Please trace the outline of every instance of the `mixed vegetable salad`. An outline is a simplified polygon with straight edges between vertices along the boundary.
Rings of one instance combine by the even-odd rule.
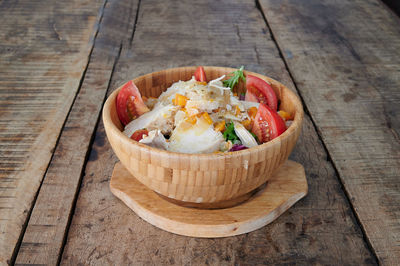
[[[124,134],[134,140],[153,147],[176,152],[187,153],[196,153],[231,152],[250,148],[269,141],[277,137],[283,133],[292,119],[289,113],[282,110],[278,111],[278,99],[273,89],[269,83],[253,75],[244,75],[243,67],[231,73],[227,79],[224,75],[214,80],[208,81],[203,67],[199,66],[196,70],[191,80],[176,82],[157,98],[149,97],[142,97],[136,85],[131,81],[127,82],[117,95],[116,104],[118,117],[124,126]],[[232,91],[241,80],[246,83],[246,94],[238,95]]]

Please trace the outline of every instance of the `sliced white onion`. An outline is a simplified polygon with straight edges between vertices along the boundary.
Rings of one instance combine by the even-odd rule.
[[[228,87],[224,87],[222,82],[220,81],[225,78],[225,75],[224,75],[220,77],[211,81],[208,83],[209,87],[213,87],[219,89],[221,93],[221,95],[223,95],[225,90],[230,90],[230,88]]]
[[[248,147],[249,148],[257,146],[258,144],[254,137],[251,134],[243,125],[239,123],[234,121],[234,129],[236,134],[239,138],[244,146]]]

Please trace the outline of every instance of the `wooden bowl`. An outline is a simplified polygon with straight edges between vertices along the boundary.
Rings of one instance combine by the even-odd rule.
[[[181,205],[205,208],[214,208],[227,207],[247,199],[258,188],[267,182],[272,175],[288,158],[300,134],[304,114],[300,100],[292,91],[277,81],[270,78],[253,72],[245,71],[245,74],[250,74],[270,82],[280,101],[280,109],[290,113],[294,118],[292,125],[280,136],[268,142],[253,148],[234,152],[211,154],[187,154],[171,152],[150,147],[130,139],[122,133],[123,129],[116,112],[116,97],[121,87],[114,91],[107,100],[103,109],[103,121],[108,139],[115,153],[127,170],[139,181],[168,200]],[[189,80],[194,74],[196,67],[192,66],[162,70],[132,79],[139,89],[142,95],[157,97],[175,82]],[[236,69],[210,66],[204,67],[208,81],[230,73]],[[245,91],[244,84],[239,83],[237,90],[239,93]]]

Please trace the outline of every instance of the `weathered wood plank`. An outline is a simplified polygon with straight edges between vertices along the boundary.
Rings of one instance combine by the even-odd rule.
[[[292,157],[305,166],[309,182],[309,195],[270,225],[254,232],[240,236],[220,239],[200,239],[184,237],[165,232],[143,221],[112,195],[109,189],[109,181],[116,158],[106,140],[102,122],[98,128],[83,180],[61,263],[75,265],[81,262],[88,264],[153,264],[157,265],[170,264],[267,264],[285,263],[318,264],[376,264],[375,259],[364,242],[360,229],[356,223],[331,164],[308,117],[305,118],[304,132]],[[111,88],[115,88],[132,77],[164,68],[187,65],[223,65],[236,67],[243,64],[250,70],[267,74],[281,81],[293,89],[294,87],[263,20],[253,1],[210,1],[202,3],[184,0],[172,8],[166,1],[141,1],[137,25],[131,49],[124,47],[111,82]]]
[[[340,175],[342,181],[370,242],[382,264],[394,265],[400,262],[400,141],[400,19],[384,7],[383,3],[375,0],[363,1],[284,1],[262,0],[261,4],[269,24],[296,83]]]
[[[0,8],[0,155],[2,159],[0,165],[0,181],[11,180],[13,182],[2,182],[0,190],[0,265],[10,260],[15,247],[48,164],[61,129],[78,89],[81,77],[88,61],[88,56],[92,46],[93,31],[101,1],[74,1],[0,1]]]
[[[138,1],[130,1],[124,2],[113,0],[105,1],[105,8],[101,10],[102,15],[98,33],[95,40],[92,54],[81,87],[67,119],[41,187],[21,244],[16,260],[16,264],[45,264],[56,265],[62,249],[63,242],[69,221],[71,210],[75,200],[76,192],[79,186],[85,160],[98,119],[112,73],[113,68],[118,58],[122,44],[129,42],[133,29]]]

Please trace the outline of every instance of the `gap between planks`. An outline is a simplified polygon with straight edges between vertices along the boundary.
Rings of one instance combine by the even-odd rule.
[[[68,212],[65,228],[63,228],[63,236],[58,236],[62,239],[56,239],[55,245],[61,244],[56,255],[54,250],[46,251],[48,257],[52,262],[59,264],[67,238],[69,226],[73,216],[77,199],[79,194],[81,181],[83,176],[87,161],[88,161],[91,148],[94,140],[94,136],[98,125],[102,106],[106,98],[107,93],[110,86],[110,82],[113,76],[114,70],[122,50],[124,40],[120,38],[118,45],[118,51],[114,58],[111,69],[107,68],[107,71],[112,70],[106,82],[106,88],[102,97],[102,101],[99,105],[99,109],[96,115],[96,122],[91,131],[90,140],[87,147],[79,176],[77,179],[76,184],[71,185],[75,192],[71,201],[72,202],[67,202],[72,206],[65,212]],[[103,5],[100,11],[100,17],[98,25],[91,52],[89,57],[89,61],[87,65],[79,88],[79,92],[74,98],[79,97],[83,83],[86,82],[88,70],[89,72],[93,63],[93,51],[95,51],[97,46],[98,35],[100,28],[104,26],[107,27],[107,24],[102,23],[106,6],[110,1],[106,0]],[[20,263],[30,262],[28,252],[20,258],[21,252],[17,253],[16,261],[18,265]],[[67,122],[73,118],[70,117],[71,111],[78,104],[75,100],[68,116]],[[65,123],[60,135],[65,131]],[[101,37],[108,37],[107,33],[102,33],[107,35]],[[28,226],[33,225],[28,222]],[[130,16],[127,21],[130,22]],[[101,51],[101,43],[100,46],[99,51]],[[22,244],[25,242],[22,238]],[[41,262],[50,262],[46,260]],[[64,227],[64,223],[60,225]],[[57,258],[53,258],[53,256],[57,256]],[[57,145],[55,149],[59,148]],[[103,31],[107,32],[107,30],[103,30]],[[42,256],[39,260],[43,258]]]
[[[318,132],[334,162],[335,170],[341,173],[340,180],[361,224],[364,233],[380,263],[385,264],[397,264],[400,253],[399,244],[400,237],[397,224],[399,195],[396,189],[399,185],[394,174],[398,173],[399,151],[398,131],[400,127],[398,117],[399,95],[396,89],[399,85],[397,77],[400,62],[397,57],[399,45],[398,39],[399,33],[398,28],[399,18],[389,13],[379,1],[347,1],[335,3],[305,2],[297,4],[293,1],[287,1],[283,4],[269,0],[260,0],[263,10],[269,16],[270,22],[287,64],[292,70],[292,74],[299,82],[299,88],[313,113],[314,124],[319,127]],[[361,112],[363,118],[350,118],[356,112]],[[288,25],[297,24],[296,30]],[[288,19],[288,24],[281,23]],[[316,38],[320,42],[312,42]]]
[[[78,86],[80,77],[86,63],[85,58],[90,49],[89,37],[92,37],[92,27],[96,14],[79,12],[75,14],[78,21],[85,19],[90,21],[78,27],[73,34],[65,33],[72,38],[74,34],[79,35],[79,41],[71,43],[70,50],[66,50],[60,42],[51,38],[52,33],[41,20],[42,14],[50,16],[54,13],[48,5],[42,12],[27,13],[31,24],[21,28],[38,32],[41,36],[46,35],[47,48],[60,50],[59,55],[53,54],[58,61],[65,63],[64,70],[56,72],[51,58],[46,62],[49,53],[45,53],[39,48],[43,48],[43,42],[37,42],[33,40],[27,45],[19,46],[20,32],[13,30],[14,24],[5,25],[5,32],[11,29],[10,33],[3,43],[2,58],[5,63],[0,71],[5,80],[10,81],[1,84],[1,91],[9,95],[1,100],[1,129],[10,133],[10,138],[2,138],[0,152],[5,155],[11,156],[15,154],[24,155],[13,159],[19,158],[18,163],[4,162],[0,167],[0,176],[11,177],[18,181],[18,186],[7,186],[7,194],[2,188],[0,193],[5,200],[10,194],[19,200],[6,200],[2,202],[13,206],[12,211],[1,211],[0,216],[9,218],[1,220],[10,222],[1,222],[0,243],[0,263],[10,263],[21,234],[25,228],[27,219],[32,207],[31,203],[35,200],[43,175],[47,168],[52,154],[51,150],[55,145]],[[27,96],[24,101],[20,96],[11,96],[25,90],[19,86],[29,86],[29,75],[20,75],[25,71],[29,71],[31,75],[35,75],[34,80],[42,79],[43,83],[47,81],[48,87],[61,85],[53,79],[64,79],[62,88],[55,89],[56,93],[44,93],[42,100],[29,104],[33,97]],[[1,18],[20,20],[18,14],[23,14],[28,6],[8,3],[11,5],[1,5],[1,12],[10,11]],[[29,131],[37,133],[35,143],[30,137],[25,139],[14,131],[29,127]],[[72,60],[74,60],[74,68],[79,70],[79,76],[70,72]],[[52,123],[53,128],[44,129],[43,124]],[[38,25],[44,26],[44,30],[29,26]],[[46,110],[36,111],[40,104]],[[9,59],[11,54],[21,60]],[[38,9],[39,4],[33,4],[32,9]],[[68,20],[61,20],[57,22],[69,24]],[[31,53],[24,53],[25,49],[31,49]],[[43,75],[46,70],[48,75],[45,80]],[[59,13],[66,12],[70,9],[66,8]],[[27,126],[34,123],[40,126]],[[53,110],[50,115],[48,106]],[[21,109],[21,101],[24,106],[24,110]],[[59,103],[55,110],[55,102]],[[28,39],[35,36],[27,35]],[[63,97],[63,103],[58,102]],[[19,22],[24,23],[24,18]],[[44,58],[39,61],[39,56]],[[25,60],[24,64],[18,63]],[[17,13],[14,17],[11,13]],[[30,68],[33,64],[36,68]],[[2,210],[7,209],[11,208],[0,208]],[[68,85],[72,87],[69,91]],[[19,119],[22,115],[25,118]]]
[[[376,262],[378,262],[377,256],[366,234],[365,229],[361,222],[359,217],[350,199],[350,196],[344,185],[339,173],[336,165],[329,151],[323,138],[322,138],[320,130],[317,126],[315,120],[313,116],[309,110],[307,105],[301,92],[298,87],[297,83],[294,78],[288,66],[286,58],[283,56],[282,49],[277,41],[271,28],[267,18],[262,8],[259,0],[255,0],[257,8],[261,14],[269,30],[270,35],[272,40],[275,44],[281,58],[289,75],[300,98],[303,105],[304,111],[310,118],[310,120],[327,155],[327,160],[332,163],[333,168],[335,172],[337,179],[344,193],[346,200],[350,207],[354,215],[354,219],[356,223],[362,231],[363,238],[367,244],[370,250],[373,255]]]
[[[74,97],[61,128],[57,137],[54,148],[52,150],[52,154],[48,163],[45,171],[42,178],[38,189],[30,206],[31,206],[21,232],[17,243],[12,255],[10,262],[11,265],[15,264],[16,259],[21,246],[21,244],[31,217],[32,212],[33,210],[42,186],[54,156],[54,152],[58,146],[60,138],[68,119],[74,104],[79,93],[88,68],[95,43],[96,38],[99,31],[100,26],[101,22],[104,12],[104,8],[108,0],[105,0],[101,8],[98,16],[99,18],[99,23],[96,23],[95,33],[91,48],[88,57],[87,63],[80,79],[79,86],[77,91]],[[86,163],[86,157],[85,160]],[[59,259],[58,262],[59,265]]]
[[[98,115],[97,121],[92,133],[88,149],[87,149],[83,165],[81,171],[81,173],[72,204],[72,207],[69,214],[68,219],[68,220],[61,247],[60,252],[58,255],[57,264],[58,265],[60,265],[61,260],[68,234],[70,225],[72,220],[72,218],[75,212],[76,204],[80,190],[83,177],[85,174],[85,170],[93,144],[95,135],[98,127],[101,116],[101,111]],[[107,97],[107,93],[110,87],[110,83],[112,79],[114,73],[115,67],[119,59],[121,53],[122,47],[122,42],[119,48],[118,54],[113,65],[107,88],[104,99],[103,98],[102,107]]]

